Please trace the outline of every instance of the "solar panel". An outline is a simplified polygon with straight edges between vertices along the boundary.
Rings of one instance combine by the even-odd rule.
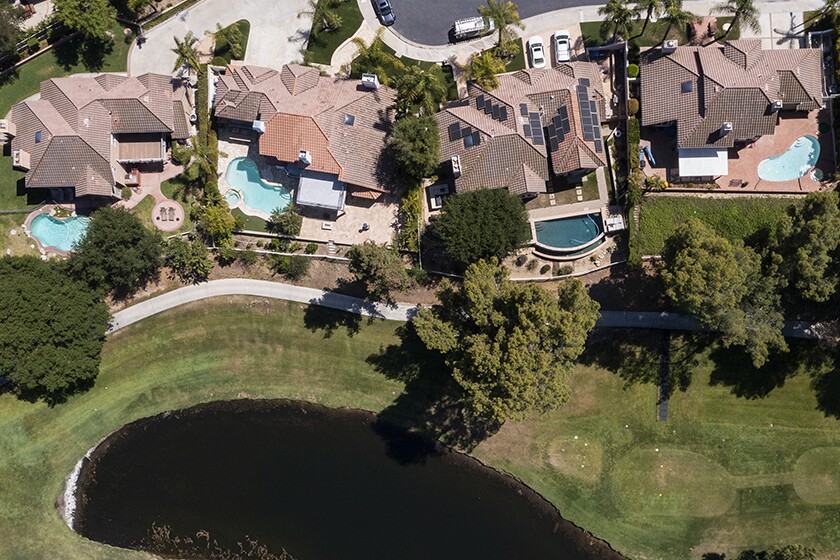
[[[599,153],[603,151],[603,147],[602,140],[600,139],[596,139],[594,143],[595,147],[595,151]]]
[[[583,131],[583,139],[586,141],[590,141],[590,142],[594,140],[594,136],[593,136],[591,127],[585,127]]]
[[[590,82],[591,81],[587,78],[580,78],[579,82],[580,82],[581,85],[588,87],[591,85]]]
[[[593,130],[595,138],[597,139],[601,138],[601,130],[600,126],[593,126]]]
[[[530,125],[526,124],[523,128],[524,128],[524,135],[527,137],[531,137],[532,133],[532,130]]]
[[[590,118],[588,115],[581,117],[581,124],[584,131],[591,127],[591,123]]]
[[[485,105],[485,99],[483,95],[479,95],[476,99],[476,108],[479,110],[483,109]]]
[[[557,138],[552,138],[549,140],[550,144],[551,151],[555,151],[557,150],[559,146],[559,142]]]
[[[594,115],[598,114],[596,101],[592,100],[590,100],[589,104],[591,113]]]
[[[538,113],[532,113],[530,117],[530,122],[532,129],[542,128],[541,127],[541,120]]]
[[[450,141],[454,141],[460,138],[459,123],[455,122],[448,127],[448,132]]]
[[[558,108],[558,112],[559,116],[563,119],[568,119],[568,111],[566,106],[565,105]]]
[[[529,116],[528,105],[524,103],[520,105],[520,113],[522,117],[527,117]]]
[[[507,107],[505,106],[500,106],[499,113],[499,118],[502,122],[503,121],[507,120]]]
[[[472,133],[472,129],[471,127],[467,127],[462,129],[461,128],[460,134],[461,138],[464,138],[471,135]]]
[[[565,135],[562,130],[557,130],[557,134],[556,138],[558,142],[563,142],[565,138]]]
[[[492,118],[498,120],[499,118],[500,111],[500,107],[498,105],[494,105],[492,109]]]
[[[465,148],[468,148],[473,146],[474,144],[473,137],[472,135],[468,135],[463,138],[463,143]]]
[[[558,137],[557,136],[557,131],[555,127],[556,126],[550,125],[547,128],[547,134],[549,138],[549,139]]]
[[[556,127],[560,127],[562,122],[562,118],[559,116],[555,116],[552,120],[553,125]]]
[[[484,110],[485,114],[490,114],[492,113],[493,105],[488,99],[485,103],[483,110]]]
[[[570,131],[570,122],[568,118],[564,118],[562,121],[562,129],[564,133],[569,133]]]
[[[542,136],[540,135],[536,135],[533,137],[533,141],[535,145],[544,145],[544,140]]]
[[[481,142],[481,138],[479,130],[472,133],[473,143],[478,146]]]

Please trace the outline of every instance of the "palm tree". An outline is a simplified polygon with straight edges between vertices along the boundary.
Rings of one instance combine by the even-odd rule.
[[[313,23],[311,33],[311,37],[316,37],[321,31],[334,32],[341,28],[343,21],[341,17],[335,9],[346,0],[309,0],[309,8],[308,13],[312,13]]]
[[[761,31],[761,25],[759,19],[759,12],[752,0],[726,0],[721,4],[717,5],[711,10],[716,13],[732,14],[733,16],[731,23],[722,38],[725,39],[733,28],[743,23],[750,29],[757,33]]]
[[[676,26],[677,28],[684,27],[698,19],[698,16],[682,8],[682,0],[664,0],[664,5],[661,17],[660,19],[667,22],[668,24],[663,37],[662,42],[666,40],[672,28]]]
[[[427,70],[415,64],[407,67],[405,72],[394,80],[397,91],[397,112],[408,113],[412,106],[419,104],[425,114],[433,114],[439,110],[441,101],[445,99],[447,90],[442,81],[440,73],[431,68]]]
[[[612,35],[610,41],[614,42],[618,36],[624,37],[628,37],[631,22],[635,13],[629,6],[625,0],[609,0],[606,5],[602,6],[598,9],[598,14],[605,18],[600,31],[602,37],[606,37],[609,27],[613,26]]]
[[[510,28],[515,27],[522,29],[525,27],[520,18],[517,5],[513,1],[497,0],[487,0],[487,6],[478,6],[478,13],[494,22],[498,35],[497,45],[499,52],[508,55],[515,55],[518,51],[512,50],[518,47],[515,40],[517,37],[516,33]]]
[[[172,71],[177,70],[186,65],[191,69],[197,71],[199,67],[199,55],[196,46],[198,39],[189,31],[181,41],[176,37],[174,38],[176,46],[171,51],[177,55],[176,63]]]
[[[504,62],[498,57],[488,51],[483,53],[474,53],[471,57],[469,66],[466,69],[466,77],[474,81],[481,87],[486,90],[490,90],[495,89],[498,85],[498,79],[497,74],[504,72],[506,69]]]
[[[661,0],[638,0],[634,10],[638,21],[644,13],[645,17],[643,25],[639,33],[628,40],[632,41],[644,35],[649,22],[653,15],[659,16],[663,8],[663,4]]]
[[[369,44],[359,37],[352,39],[357,48],[357,54],[353,63],[353,71],[360,73],[371,73],[376,74],[383,85],[389,85],[392,73],[403,71],[405,66],[397,57],[385,48],[385,44],[381,37],[383,31],[381,27],[375,37]]]

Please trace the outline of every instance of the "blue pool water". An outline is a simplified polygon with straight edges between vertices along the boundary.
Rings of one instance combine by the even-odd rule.
[[[266,184],[260,177],[256,163],[248,157],[240,157],[231,161],[226,172],[226,181],[242,194],[244,206],[270,215],[275,208],[284,209],[291,201],[291,196],[288,190],[282,187],[276,187]],[[225,198],[230,203],[235,201],[228,197],[226,192]]]
[[[85,235],[90,220],[86,217],[76,217],[60,220],[46,214],[40,214],[33,219],[30,225],[30,233],[44,246],[51,246],[64,251],[71,251],[74,245]]]
[[[785,152],[780,155],[768,158],[760,162],[758,166],[758,174],[761,179],[773,182],[778,182],[795,180],[805,175],[818,160],[820,152],[820,146],[818,141],[815,137],[808,135],[798,138]]]
[[[536,236],[539,243],[546,246],[559,249],[567,249],[580,248],[598,238],[603,232],[603,223],[600,213],[584,215],[539,222],[535,223]]]
[[[232,189],[228,189],[225,194],[224,197],[229,207],[234,208],[242,202],[242,197],[238,190]]]

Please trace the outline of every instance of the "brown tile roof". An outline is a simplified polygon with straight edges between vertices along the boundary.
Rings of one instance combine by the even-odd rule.
[[[263,120],[268,121],[277,111],[280,99],[290,95],[278,70],[256,66],[230,64],[219,77],[216,86],[216,92],[213,100],[215,115],[220,118],[243,121]]]
[[[27,174],[27,186],[37,188],[75,187],[77,196],[91,195],[112,196],[114,181],[110,163],[99,155],[89,144],[77,136],[54,136],[42,156]]]
[[[288,162],[297,162],[301,150],[309,151],[313,163],[308,167],[314,171],[341,175],[341,168],[330,150],[327,137],[312,117],[279,113],[267,123],[265,133],[260,136],[259,145],[259,152],[263,155],[269,155],[281,161]]]
[[[773,133],[777,117],[771,110],[772,101],[781,100],[786,108],[798,110],[814,110],[822,105],[820,52],[815,49],[761,50],[759,40],[728,41],[722,46],[715,44],[704,47],[680,47],[673,53],[665,55],[658,49],[652,49],[643,55],[641,67],[641,124],[645,126],[673,122],[677,124],[677,143],[679,147],[730,147],[734,142]],[[725,121],[733,123],[733,132],[724,136],[718,133]]]
[[[157,132],[161,133],[170,132],[171,128],[165,124],[145,105],[138,99],[105,99],[99,101],[111,114],[111,129],[113,133],[138,133]],[[172,110],[170,105],[170,116]]]
[[[171,137],[175,140],[185,140],[189,138],[191,130],[188,122],[186,109],[182,100],[173,101],[173,131]]]
[[[603,150],[596,152],[594,141],[584,140],[576,89],[588,79],[590,85],[600,86],[601,78],[596,65],[576,62],[545,70],[527,69],[499,76],[499,87],[489,92],[473,83],[468,84],[469,98],[449,105],[437,115],[441,146],[440,155],[442,163],[449,162],[454,155],[460,156],[462,173],[455,181],[456,191],[467,191],[485,188],[507,188],[513,193],[523,195],[545,191],[552,174],[565,174],[582,169],[594,169],[605,164]],[[539,113],[540,127],[548,126],[564,107],[570,120],[570,132],[565,134],[554,150],[540,131],[543,142],[535,142],[525,126],[530,127],[529,119],[521,115],[523,104],[527,113]],[[470,146],[465,144],[462,136],[450,137],[449,127],[457,123],[459,129],[469,128],[480,135],[480,143]],[[585,88],[587,102],[595,102],[598,124],[604,109],[604,99],[599,87],[581,86]],[[495,106],[504,107],[504,111],[488,114],[481,106],[489,100]]]

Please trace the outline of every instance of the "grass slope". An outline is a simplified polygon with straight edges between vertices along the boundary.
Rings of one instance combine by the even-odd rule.
[[[615,373],[627,349],[612,342],[633,340],[627,333],[616,333],[606,342],[594,345],[572,377],[573,400],[560,411],[519,423],[508,423],[498,434],[479,445],[473,454],[493,465],[511,471],[555,503],[566,516],[634,558],[695,558],[712,549],[730,554],[739,548],[801,541],[829,551],[840,548],[840,497],[817,506],[798,497],[799,487],[811,501],[818,480],[836,480],[840,425],[818,411],[806,371],[787,379],[764,399],[748,400],[735,396],[733,382],[745,374],[750,379],[779,381],[777,369],[753,373],[739,356],[713,349],[699,355],[689,389],[672,397],[668,422],[655,422],[656,387],[624,381],[630,367]],[[286,397],[378,411],[391,404],[403,387],[374,370],[365,360],[396,340],[394,332],[399,323],[362,320],[357,329],[348,330],[358,319],[340,313],[283,302],[237,297],[194,303],[150,318],[111,337],[105,346],[101,374],[94,389],[54,408],[21,402],[9,395],[0,397],[0,553],[0,558],[139,559],[146,555],[97,545],[71,533],[57,516],[53,504],[75,462],[102,437],[127,422],[159,412],[213,400],[243,397]],[[638,343],[656,349],[659,337],[635,335]]]
[[[661,254],[666,240],[680,224],[691,218],[695,218],[709,225],[717,232],[730,240],[745,239],[764,228],[773,226],[794,200],[768,197],[728,198],[703,198],[688,196],[646,196],[642,202],[640,229],[633,239],[641,255],[652,255]]]

